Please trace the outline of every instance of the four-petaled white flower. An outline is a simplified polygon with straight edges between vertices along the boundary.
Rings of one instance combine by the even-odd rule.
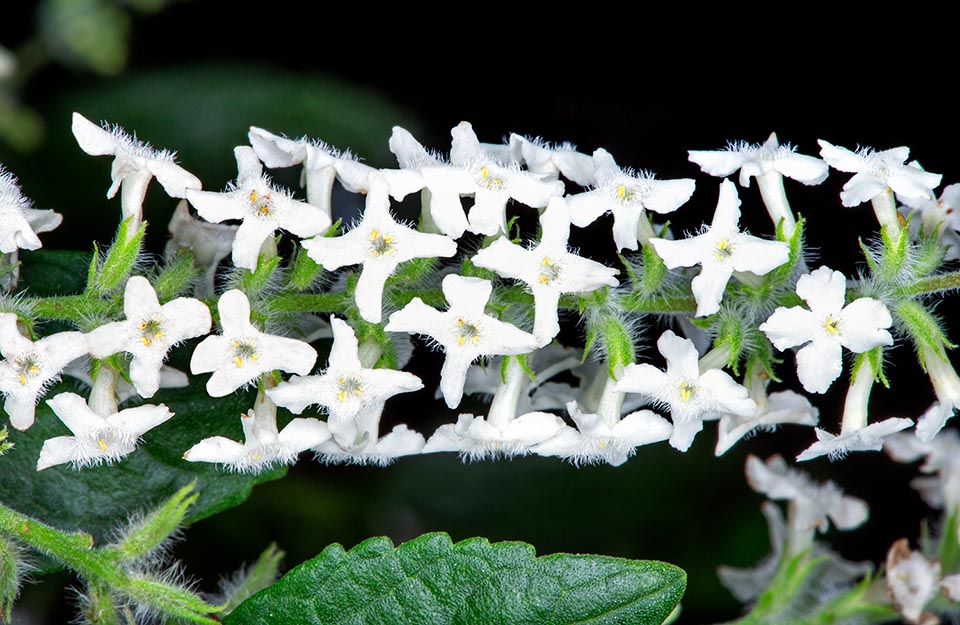
[[[688,150],[689,161],[700,166],[705,173],[719,177],[727,177],[739,170],[739,181],[742,186],[749,187],[751,178],[755,177],[759,180],[769,172],[773,171],[807,185],[816,185],[822,183],[828,175],[828,165],[822,159],[797,153],[796,148],[788,144],[779,145],[776,133],[771,133],[767,141],[761,144],[750,144],[744,141],[729,143],[725,150]]]
[[[619,392],[642,393],[664,407],[670,407],[673,429],[669,443],[680,451],[687,451],[695,436],[703,428],[703,421],[716,418],[723,414],[733,414],[749,417],[756,413],[756,404],[748,395],[747,389],[737,383],[726,373],[718,369],[710,369],[702,373],[699,368],[697,351],[690,339],[682,339],[668,329],[658,340],[657,345],[660,352],[667,360],[667,370],[663,371],[649,364],[631,364],[626,367],[616,387]]]
[[[595,174],[595,189],[567,197],[570,208],[572,223],[578,227],[586,227],[608,211],[614,213],[613,236],[618,250],[627,249],[638,250],[638,228],[643,226],[642,220],[646,220],[645,208],[660,214],[672,212],[688,201],[695,188],[695,181],[691,179],[657,180],[651,173],[619,167],[611,155],[605,149],[597,149],[593,155]]]
[[[772,456],[765,462],[752,455],[747,458],[746,475],[751,488],[773,500],[787,500],[795,506],[792,520],[798,530],[811,530],[815,528],[822,533],[827,530],[831,521],[836,528],[843,530],[856,528],[867,520],[869,513],[866,503],[862,500],[844,495],[841,489],[831,482],[820,485],[809,479],[805,473],[789,468],[785,460],[779,455]]]
[[[740,217],[740,201],[734,184],[727,179],[720,184],[719,199],[711,226],[702,234],[680,240],[670,240],[654,238],[650,241],[668,268],[687,267],[701,264],[701,272],[692,280],[691,287],[697,303],[696,316],[706,316],[717,312],[728,281],[735,271],[764,275],[789,260],[789,245],[783,242],[766,240],[741,233],[738,226]]]
[[[933,198],[932,190],[940,184],[941,175],[927,172],[913,162],[905,164],[910,152],[909,147],[903,146],[877,152],[871,148],[864,148],[855,152],[840,146],[836,146],[824,140],[817,140],[821,147],[821,157],[831,166],[840,171],[855,174],[844,186],[840,196],[843,205],[847,207],[857,206],[885,192],[888,188],[904,198]]]
[[[203,439],[184,454],[183,459],[192,462],[207,462],[225,465],[229,469],[241,472],[259,473],[276,464],[293,464],[301,452],[321,444],[330,439],[330,433],[325,423],[313,418],[294,418],[283,429],[278,431],[274,409],[252,410],[241,416],[244,439],[242,443],[220,436]]]
[[[798,306],[788,308],[780,307],[759,327],[778,350],[782,350],[806,344],[796,355],[798,377],[808,392],[824,393],[842,371],[842,346],[858,354],[882,345],[893,345],[893,338],[887,330],[892,324],[892,317],[883,302],[863,296],[845,306],[846,279],[842,273],[825,266],[799,278],[796,287],[797,294],[808,303],[809,309]]]
[[[132,228],[138,227],[142,217],[142,206],[148,184],[155,176],[168,195],[177,198],[185,198],[188,190],[202,188],[201,182],[193,175],[175,163],[175,153],[165,150],[158,150],[130,135],[118,126],[101,128],[78,113],[73,113],[72,131],[80,147],[88,154],[97,156],[114,155],[114,159],[111,172],[112,184],[107,193],[107,198],[113,198],[119,189],[121,190],[121,206],[124,220],[133,216]]]
[[[263,175],[263,168],[252,148],[240,145],[234,151],[238,167],[238,177],[235,184],[231,184],[224,193],[188,189],[187,198],[204,220],[217,223],[232,219],[242,219],[233,243],[232,259],[236,266],[252,270],[256,268],[259,253],[264,241],[278,229],[284,229],[300,237],[310,237],[324,232],[331,224],[330,217],[317,207],[295,200],[286,192],[273,185],[269,178]]]
[[[52,210],[40,210],[32,207],[32,202],[24,196],[15,176],[0,166],[0,253],[9,254],[19,249],[34,250],[41,248],[42,244],[37,234],[55,229],[62,221],[62,215]]]
[[[636,447],[670,439],[673,429],[669,421],[649,410],[641,410],[617,419],[607,419],[602,415],[582,411],[576,401],[570,401],[566,407],[577,428],[565,426],[560,432],[535,447],[533,451],[541,455],[562,457],[575,465],[605,462],[613,466],[619,466],[635,453]]]
[[[446,355],[441,372],[440,388],[448,407],[453,408],[459,404],[462,397],[466,373],[471,363],[480,356],[495,355],[517,355],[531,352],[539,346],[539,341],[532,335],[484,313],[485,306],[492,293],[492,283],[486,280],[450,274],[443,279],[442,289],[450,307],[443,313],[427,305],[417,296],[407,306],[391,315],[385,330],[391,332],[404,332],[428,335],[444,348]]]
[[[82,397],[73,393],[61,393],[46,402],[73,434],[72,436],[61,436],[45,440],[37,462],[37,471],[60,464],[71,463],[76,468],[116,462],[134,451],[141,435],[175,416],[165,405],[143,405],[130,408],[105,416],[96,414]]]
[[[460,414],[457,423],[441,425],[429,439],[423,449],[423,453],[448,452],[458,452],[466,459],[475,460],[525,455],[534,451],[536,445],[552,438],[566,426],[561,418],[553,414],[542,412],[529,412],[509,420],[503,424],[493,423],[490,419],[470,414]]]
[[[718,439],[714,455],[722,455],[743,437],[758,429],[771,430],[782,424],[795,424],[815,427],[818,423],[819,410],[813,406],[808,399],[797,393],[788,390],[773,393],[764,399],[763,404],[757,403],[757,412],[751,416],[744,416],[732,414],[725,414],[720,418],[718,426]]]
[[[523,281],[528,285],[534,295],[535,307],[534,335],[543,343],[547,343],[559,333],[558,308],[560,296],[565,293],[594,291],[604,285],[615,286],[619,283],[616,278],[617,270],[571,253],[568,249],[570,224],[568,208],[564,198],[552,198],[541,219],[541,240],[535,247],[528,249],[513,243],[505,237],[501,237],[475,255],[471,260],[474,265],[492,270],[502,276]]]
[[[456,242],[447,236],[419,232],[394,220],[390,213],[390,203],[387,184],[382,176],[372,176],[372,185],[366,199],[366,208],[361,222],[344,235],[337,237],[317,237],[301,242],[309,256],[329,271],[348,265],[362,264],[363,268],[355,288],[355,301],[362,317],[373,323],[380,323],[382,316],[382,300],[384,284],[400,263],[416,258],[447,257],[453,256],[457,250]]]
[[[87,334],[90,354],[96,358],[103,358],[119,352],[127,352],[133,356],[130,366],[130,379],[140,395],[146,398],[152,397],[160,387],[160,370],[169,350],[181,341],[208,333],[212,323],[209,309],[201,301],[190,298],[177,298],[161,306],[154,289],[145,277],[133,276],[127,280],[124,297],[124,309],[126,320],[103,325]]]
[[[268,396],[277,404],[299,414],[309,405],[318,404],[327,408],[329,415],[327,422],[331,433],[341,445],[347,447],[353,443],[357,433],[357,419],[365,412],[374,410],[379,413],[387,399],[397,394],[416,391],[424,387],[421,380],[411,373],[389,369],[366,368],[362,366],[359,355],[359,345],[353,329],[342,319],[331,317],[331,324],[334,338],[327,369],[318,375],[304,377],[296,376],[267,391]]]
[[[544,208],[551,197],[563,194],[563,183],[559,181],[548,181],[533,173],[521,170],[517,164],[506,162],[502,149],[479,142],[470,124],[463,121],[451,130],[452,140],[450,163],[446,163],[427,151],[403,128],[395,128],[390,140],[391,151],[396,155],[402,168],[418,170],[423,179],[424,185],[430,193],[428,208],[429,214],[440,231],[454,238],[459,238],[467,228],[472,232],[490,235],[506,231],[506,204],[511,198],[534,208]],[[461,196],[474,196],[474,204],[467,217],[462,207]]]
[[[325,213],[330,218],[332,214],[331,198],[334,181],[338,180],[347,191],[354,193],[367,193],[372,185],[369,177],[376,175],[385,177],[389,185],[391,195],[399,201],[408,194],[421,188],[424,184],[417,173],[403,170],[378,170],[362,163],[348,150],[342,152],[323,142],[306,138],[294,139],[279,136],[257,127],[251,127],[248,135],[250,143],[260,160],[269,168],[285,168],[300,164],[303,168],[301,185],[306,187],[307,201]]]
[[[225,396],[255,379],[262,374],[277,369],[300,375],[308,374],[316,361],[317,353],[308,343],[294,339],[266,334],[260,331],[250,323],[250,308],[248,299],[242,291],[234,289],[224,293],[217,302],[222,334],[209,336],[198,345],[193,352],[190,365],[192,374],[214,372],[206,384],[207,393],[214,397]]]
[[[317,453],[317,460],[326,464],[343,464],[385,466],[400,457],[418,454],[424,449],[425,439],[421,434],[409,429],[404,423],[394,427],[392,431],[384,436],[378,437],[376,431],[363,430],[354,444],[346,447],[339,445],[333,438],[312,449]],[[379,412],[374,420],[378,426]]]
[[[18,316],[11,313],[0,313],[0,351],[5,359],[0,362],[0,390],[6,397],[4,408],[14,428],[21,430],[27,430],[34,422],[36,403],[49,384],[56,380],[64,368],[72,361],[86,354],[88,349],[86,337],[81,332],[60,332],[33,342],[21,334],[18,328]]]
[[[833,459],[840,459],[850,452],[865,451],[878,451],[882,449],[886,437],[903,430],[913,425],[913,421],[908,418],[889,418],[882,421],[834,435],[819,428],[814,429],[818,440],[796,457],[798,462],[806,461],[825,455]]]

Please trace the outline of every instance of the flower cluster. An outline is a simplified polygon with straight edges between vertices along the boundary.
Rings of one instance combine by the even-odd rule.
[[[922,296],[960,284],[939,267],[955,254],[957,185],[933,195],[941,177],[906,161],[908,149],[850,151],[821,140],[821,158],[802,154],[772,134],[764,144],[732,143],[722,150],[690,150],[688,159],[710,175],[722,177],[712,215],[697,232],[678,237],[650,219],[679,210],[696,195],[693,178],[660,180],[652,172],[621,166],[605,148],[582,154],[573,146],[513,135],[503,144],[483,143],[466,121],[452,129],[448,155],[428,149],[403,128],[394,128],[388,144],[399,166],[380,169],[316,139],[288,138],[255,126],[234,153],[239,175],[222,192],[203,190],[200,181],[175,162],[173,152],[154,149],[115,126],[100,127],[75,113],[73,131],[84,152],[114,157],[109,198],[119,191],[125,224],[107,256],[93,265],[84,310],[56,319],[74,323],[76,330],[37,336],[30,306],[0,314],[0,387],[12,426],[27,429],[46,390],[64,370],[90,383],[89,398],[62,393],[46,401],[75,436],[49,439],[37,467],[114,462],[133,451],[141,435],[173,416],[162,404],[120,408],[121,403],[155,398],[166,384],[186,385],[188,376],[164,366],[172,347],[193,340],[190,375],[210,374],[204,388],[215,399],[255,386],[258,395],[242,418],[243,443],[211,433],[184,454],[187,461],[216,462],[236,470],[259,471],[312,450],[321,461],[383,464],[405,454],[453,451],[471,459],[532,454],[565,458],[574,463],[624,463],[640,446],[664,441],[685,452],[708,422],[718,421],[718,456],[751,433],[785,424],[818,426],[820,412],[807,397],[789,389],[767,392],[770,381],[794,377],[778,372],[779,353],[795,349],[796,376],[806,393],[824,394],[842,375],[844,347],[852,356],[850,383],[839,434],[817,428],[817,440],[799,459],[881,448],[886,437],[913,425],[907,417],[868,422],[869,391],[883,376],[884,351],[898,340],[912,341],[935,390],[936,403],[920,420],[916,435],[929,444],[960,405],[960,380],[946,356],[949,342]],[[854,280],[826,266],[811,267],[802,224],[786,199],[784,176],[809,186],[822,183],[831,168],[855,174],[840,196],[845,207],[871,200],[882,230],[877,249],[867,249],[867,270]],[[421,378],[401,370],[410,356],[411,336],[443,353],[438,394],[449,409],[459,409],[465,393],[493,396],[486,414],[462,411],[427,438],[404,424],[382,435],[380,419],[390,397],[422,390]],[[11,174],[0,171],[0,239],[6,291],[17,289],[16,253],[41,247],[37,235],[58,225],[59,214],[33,209]],[[144,233],[142,209],[147,184],[154,178],[179,203],[170,224],[169,267],[192,265],[180,282],[158,277],[166,268],[133,276]],[[609,266],[570,246],[571,231],[607,219],[622,266]],[[773,226],[766,237],[747,233],[740,226],[742,198],[729,176],[737,172],[744,189],[755,179]],[[352,224],[333,223],[333,186],[366,196],[363,214]],[[301,167],[305,198],[272,182],[264,168]],[[655,316],[672,327],[657,333],[658,357],[639,359],[639,330],[654,327]],[[567,318],[578,318],[586,336],[584,348],[563,347]],[[414,225],[394,202],[419,193],[423,213]],[[326,366],[315,371],[323,338],[333,338]],[[753,467],[753,482],[773,483]]]

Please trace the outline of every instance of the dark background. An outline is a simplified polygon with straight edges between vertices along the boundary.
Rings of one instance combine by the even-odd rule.
[[[117,123],[159,146],[179,150],[181,163],[214,190],[236,176],[231,149],[244,141],[249,124],[292,135],[306,134],[352,148],[376,166],[394,166],[385,144],[392,124],[404,125],[431,148],[449,150],[449,128],[470,120],[482,141],[496,141],[511,132],[576,143],[584,153],[605,146],[621,164],[651,170],[663,178],[694,177],[699,185],[692,201],[673,216],[677,229],[693,230],[712,215],[718,183],[686,160],[686,149],[719,149],[729,140],[763,141],[772,130],[807,154],[817,154],[816,138],[849,147],[908,145],[927,170],[944,173],[944,185],[956,181],[954,147],[960,134],[953,103],[943,86],[951,75],[915,51],[909,54],[869,40],[843,58],[832,34],[808,32],[803,40],[761,34],[702,37],[647,15],[577,16],[562,28],[507,22],[509,6],[468,6],[471,17],[438,25],[383,16],[363,5],[335,8],[348,14],[323,14],[298,2],[276,0],[250,9],[222,2],[176,2],[155,13],[131,13],[127,66],[109,76],[90,71],[68,54],[54,53],[19,91],[19,101],[35,110],[44,125],[43,138],[29,151],[0,144],[0,160],[16,173],[39,208],[55,207],[65,215],[65,226],[43,238],[46,246],[89,250],[91,238],[108,243],[117,224],[118,200],[105,202],[110,160],[84,156],[69,134],[70,111]],[[260,486],[244,506],[190,527],[177,553],[205,590],[275,540],[287,553],[290,568],[336,541],[348,547],[371,535],[387,534],[398,542],[427,531],[532,542],[540,553],[567,551],[667,560],[689,571],[684,623],[734,618],[739,608],[713,575],[718,564],[750,565],[768,551],[759,497],[745,485],[742,467],[747,454],[793,456],[813,441],[812,431],[787,428],[740,443],[719,460],[713,457],[715,426],[708,425],[685,456],[662,444],[642,450],[625,467],[573,467],[554,460],[531,458],[463,466],[452,456],[407,458],[388,468],[323,467],[304,461],[282,481]],[[805,468],[871,503],[871,520],[861,530],[827,536],[846,557],[879,562],[894,539],[917,536],[920,520],[932,514],[906,485],[915,473],[878,454],[856,454],[837,464],[820,458]],[[812,220],[808,241],[821,262],[852,276],[859,269],[857,238],[870,236],[876,223],[869,207],[842,208],[837,197],[846,176],[833,171],[825,184],[813,190],[788,180],[787,191],[795,209]],[[888,371],[896,391],[875,390],[871,415],[917,417],[933,397],[907,346],[896,347]],[[449,415],[426,392],[388,404],[389,417],[426,432]],[[0,25],[0,43],[14,50],[44,33],[47,4],[17,3],[25,11]],[[576,232],[572,244],[609,260],[609,216],[591,229]],[[844,385],[838,382],[827,396],[815,398],[824,428],[838,430]],[[758,192],[742,189],[744,221],[756,235],[770,231]],[[158,188],[151,188],[146,207],[148,221],[164,225],[173,206]],[[437,361],[421,351],[410,366],[429,375]],[[28,591],[27,600],[39,605],[58,592],[41,587]],[[641,353],[650,354],[661,327],[644,331]],[[163,248],[160,226],[149,234],[153,252]],[[296,174],[277,171],[277,179],[295,187]],[[786,383],[797,386],[789,366],[783,367]]]

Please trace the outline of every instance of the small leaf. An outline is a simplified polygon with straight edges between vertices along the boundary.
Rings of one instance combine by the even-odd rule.
[[[232,578],[221,583],[222,592],[225,598],[224,605],[224,614],[228,614],[250,597],[273,584],[278,578],[280,565],[285,555],[275,544],[271,544],[259,557],[256,562],[241,569]]]
[[[687,577],[681,569],[666,563],[587,555],[557,554],[536,558],[533,546],[518,542],[489,543],[485,538],[473,538],[454,544],[445,533],[426,534],[396,548],[387,537],[370,538],[348,552],[335,543],[318,556],[290,572],[275,584],[243,603],[223,621],[228,625],[251,625],[264,623],[305,624],[410,624],[451,625],[534,623],[541,625],[596,623],[660,624],[673,611],[684,591]]]

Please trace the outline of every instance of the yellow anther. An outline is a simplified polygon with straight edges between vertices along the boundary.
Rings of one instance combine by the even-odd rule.
[[[459,335],[457,341],[459,346],[463,346],[465,343],[466,338],[462,335]]]
[[[690,384],[686,383],[682,383],[680,386],[680,397],[681,401],[686,402],[690,400],[694,392],[694,388]]]
[[[456,323],[457,323],[458,326],[462,326],[465,323],[463,319],[458,319]]]
[[[489,176],[489,171],[487,167],[486,166],[482,166],[480,172],[481,170],[481,177],[486,180]]]
[[[598,448],[602,450],[606,449],[608,446],[608,441],[605,439],[600,439],[598,443]]]
[[[627,195],[626,189],[625,185],[622,184],[617,186],[616,190],[616,194],[618,198],[625,199]]]
[[[372,240],[376,240],[380,235],[379,230],[375,229],[373,229],[370,234],[370,239]]]
[[[242,357],[238,356],[237,355],[234,359],[235,364],[238,368],[243,366],[243,361]]]
[[[35,374],[39,372],[39,367],[35,365],[31,365],[28,369],[28,373]]]
[[[258,211],[262,216],[266,216],[270,214],[271,211],[269,206],[267,204],[263,204],[259,206]]]
[[[542,260],[542,265],[546,266],[551,265],[551,261],[549,257],[544,257]]]
[[[341,389],[342,390],[338,390],[337,395],[338,400],[342,402],[346,400],[347,396],[347,392],[345,390]]]
[[[98,441],[99,446],[103,452],[107,451],[107,445],[104,439],[100,438]]]
[[[250,199],[251,204],[256,203],[258,198],[258,193],[256,190],[252,190],[249,197]]]
[[[152,342],[150,338],[147,336],[142,336],[141,341],[142,339],[143,344],[148,347],[150,346]]]
[[[838,320],[831,316],[828,316],[825,322],[824,326],[829,335],[833,335],[838,333],[839,329],[839,320]]]
[[[22,385],[26,385],[27,381],[26,376],[22,374],[19,375],[19,380],[21,384]]]
[[[717,242],[715,250],[715,254],[717,261],[722,261],[732,255],[732,247],[729,240],[726,237]]]

